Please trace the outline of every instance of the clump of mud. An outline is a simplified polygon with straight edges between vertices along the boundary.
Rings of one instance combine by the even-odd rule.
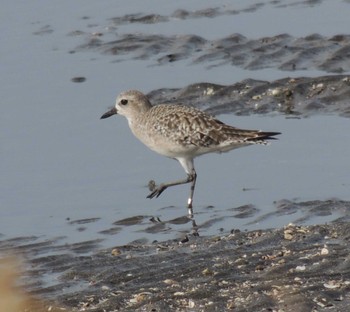
[[[197,107],[205,110],[213,115],[225,113],[234,113],[238,115],[281,113],[291,117],[303,116],[303,117],[320,114],[337,114],[344,117],[350,117],[350,76],[346,75],[334,75],[330,76],[323,76],[315,78],[302,77],[298,78],[285,78],[271,82],[249,79],[228,86],[209,83],[199,83],[187,86],[181,89],[161,89],[153,91],[148,94],[153,103],[181,103]]]

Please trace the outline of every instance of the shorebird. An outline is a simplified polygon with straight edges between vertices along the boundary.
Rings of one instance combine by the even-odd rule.
[[[267,140],[276,139],[272,137],[281,133],[277,132],[265,132],[258,130],[247,130],[241,129],[225,124],[214,117],[202,111],[192,107],[175,104],[166,104],[152,105],[146,95],[136,90],[130,90],[121,93],[117,98],[115,106],[100,117],[104,119],[116,114],[125,116],[132,132],[139,140],[152,150],[162,155],[178,160],[188,176],[184,179],[166,183],[162,183],[154,187],[152,191],[146,198],[151,198],[158,197],[169,187],[182,184],[191,183],[190,194],[187,204],[187,208],[192,212],[193,202],[193,198],[196,182],[197,175],[194,166],[194,158],[203,154],[215,152],[219,153],[254,144],[268,144]]]

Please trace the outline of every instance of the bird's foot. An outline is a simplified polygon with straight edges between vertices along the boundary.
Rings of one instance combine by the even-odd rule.
[[[154,180],[150,180],[148,183],[148,185],[149,191],[153,192],[156,188],[156,182]]]
[[[155,186],[153,190],[147,197],[147,198],[151,198],[149,199],[156,197],[156,198],[160,196],[163,191],[167,188],[167,186],[163,184],[161,184],[157,187]]]

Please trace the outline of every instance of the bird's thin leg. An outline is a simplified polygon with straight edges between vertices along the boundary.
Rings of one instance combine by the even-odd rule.
[[[169,187],[172,186],[189,183],[191,182],[190,196],[189,196],[187,204],[188,212],[189,216],[193,218],[193,198],[196,182],[197,175],[195,169],[194,170],[193,158],[188,158],[178,157],[180,158],[176,158],[184,169],[187,174],[187,179],[172,182],[160,184],[159,186],[155,187],[153,182],[152,185],[152,192],[146,197],[149,198],[159,197],[164,190]]]
[[[192,202],[193,204],[193,198],[195,187],[197,175],[194,169],[191,171],[193,171],[192,176],[193,174],[193,179],[191,185],[190,193],[190,197],[188,199],[188,203],[187,207],[189,210],[189,215],[193,214],[192,208],[193,208]]]
[[[178,185],[184,184],[192,182],[192,186],[193,184],[193,180],[197,179],[196,178],[196,175],[194,171],[194,174],[188,174],[186,179],[175,181],[173,182],[163,183],[156,187],[153,192],[152,192],[146,197],[149,198],[159,197],[163,191],[169,187],[173,186]],[[191,201],[192,203],[192,198]]]
[[[191,234],[194,236],[199,236],[198,227],[194,218],[192,217],[194,216],[191,217],[192,221],[192,229],[191,233],[192,232]]]

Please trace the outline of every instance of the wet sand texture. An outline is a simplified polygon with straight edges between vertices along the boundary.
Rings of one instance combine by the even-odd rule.
[[[350,275],[348,253],[349,248],[350,226],[347,222],[329,225],[309,226],[308,227],[289,225],[282,229],[262,231],[243,232],[232,230],[231,234],[207,238],[192,237],[186,242],[171,241],[146,245],[127,245],[99,252],[93,255],[71,258],[69,268],[65,259],[66,270],[59,278],[65,286],[74,288],[74,284],[80,284],[79,290],[56,298],[60,303],[69,307],[84,308],[89,311],[223,311],[227,310],[246,311],[345,311],[350,303]],[[58,261],[52,269],[63,264]],[[45,261],[42,266],[49,266],[49,262]]]

